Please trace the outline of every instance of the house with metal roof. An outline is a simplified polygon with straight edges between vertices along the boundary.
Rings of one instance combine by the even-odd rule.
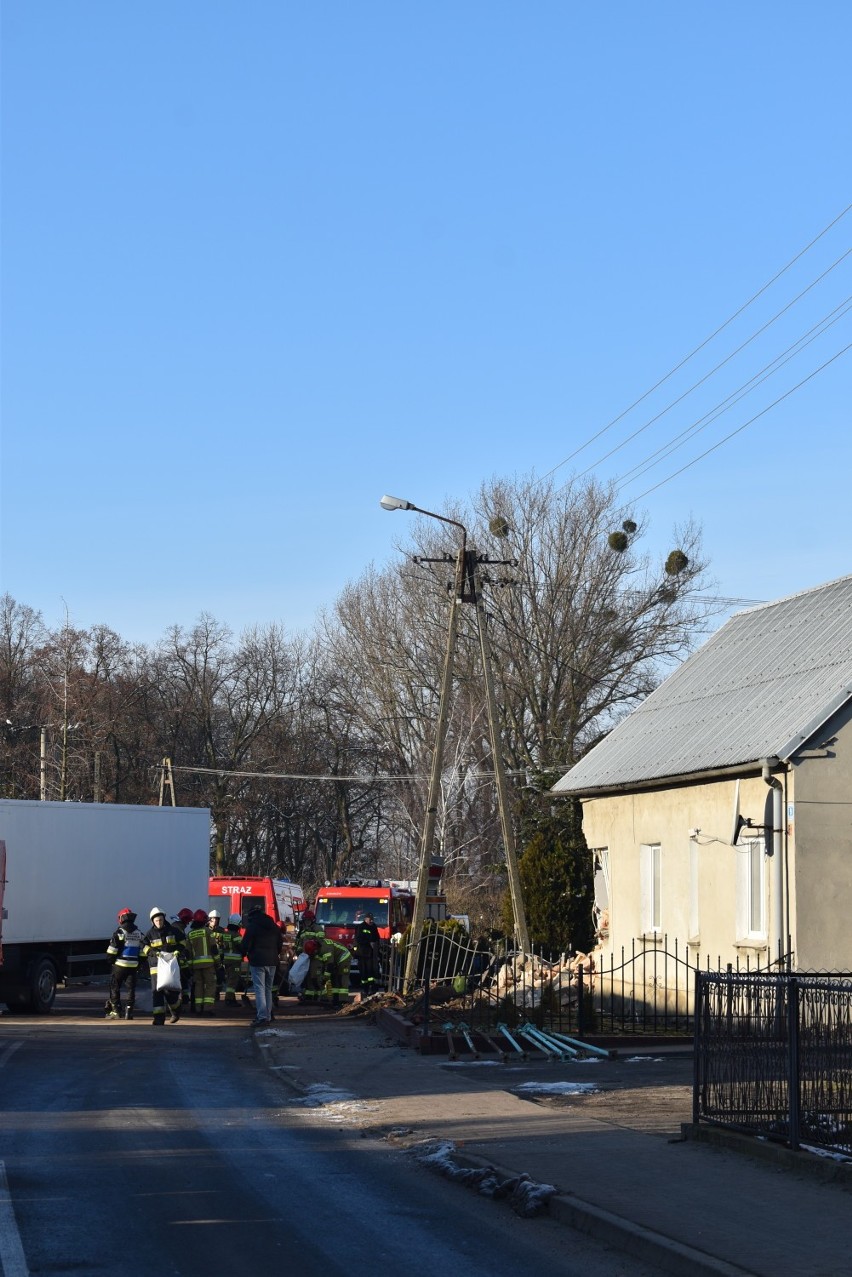
[[[581,800],[586,841],[595,855],[600,938],[603,949],[670,947],[675,938],[696,962],[705,958],[763,966],[788,957],[797,969],[852,970],[852,575],[736,614],[555,785],[553,792]]]

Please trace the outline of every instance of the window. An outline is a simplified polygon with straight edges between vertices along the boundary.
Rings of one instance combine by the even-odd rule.
[[[642,935],[658,935],[661,931],[661,849],[659,844],[643,844],[640,848],[641,929]]]
[[[601,941],[609,937],[610,921],[610,875],[609,848],[597,848],[592,850],[594,871],[594,897],[593,916],[597,939]]]
[[[737,939],[741,942],[755,941],[766,942],[766,878],[764,841],[759,838],[748,839],[736,848],[737,863],[736,867],[737,913]]]

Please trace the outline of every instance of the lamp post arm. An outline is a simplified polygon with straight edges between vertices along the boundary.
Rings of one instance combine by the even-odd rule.
[[[407,509],[414,511],[446,523],[460,529],[462,539],[461,550],[463,554],[466,549],[467,530],[463,524],[455,520],[449,518],[421,508],[411,503],[407,503]]]

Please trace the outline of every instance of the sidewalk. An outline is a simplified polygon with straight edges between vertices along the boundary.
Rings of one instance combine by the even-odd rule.
[[[272,1026],[255,1034],[256,1047],[309,1119],[357,1128],[363,1137],[389,1138],[413,1153],[438,1150],[438,1165],[450,1160],[457,1167],[493,1167],[504,1180],[522,1174],[557,1190],[548,1202],[551,1216],[671,1273],[835,1277],[852,1272],[852,1190],[837,1183],[823,1182],[806,1170],[807,1154],[785,1165],[681,1138],[681,1125],[691,1120],[691,1057],[644,1050],[601,1062],[496,1061],[422,1056],[392,1040],[382,1029],[359,1017],[306,1015],[287,999]]]

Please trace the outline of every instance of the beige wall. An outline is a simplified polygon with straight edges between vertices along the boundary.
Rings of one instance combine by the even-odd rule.
[[[737,851],[730,845],[737,782],[726,780],[584,800],[583,807],[584,831],[589,848],[608,848],[610,865],[610,937],[607,947],[618,957],[622,946],[627,950],[655,944],[642,927],[640,849],[643,843],[661,845],[661,931],[670,949],[676,938],[681,951],[689,944],[691,956],[700,955],[702,965],[708,955],[714,968],[718,960],[765,965],[769,957],[769,941],[743,943],[737,933]],[[763,824],[768,785],[759,776],[740,779],[739,811],[757,824]],[[691,935],[690,918],[691,878],[690,843],[697,847],[698,931]],[[774,922],[770,915],[770,865],[766,863],[764,912],[771,937]],[[689,833],[697,829],[699,834],[692,840]]]
[[[788,811],[796,849],[790,868],[791,893],[795,902],[794,918],[798,964],[802,970],[852,970],[852,720],[848,709],[813,738],[817,747],[804,751],[794,766],[795,794],[791,797],[792,811]]]

